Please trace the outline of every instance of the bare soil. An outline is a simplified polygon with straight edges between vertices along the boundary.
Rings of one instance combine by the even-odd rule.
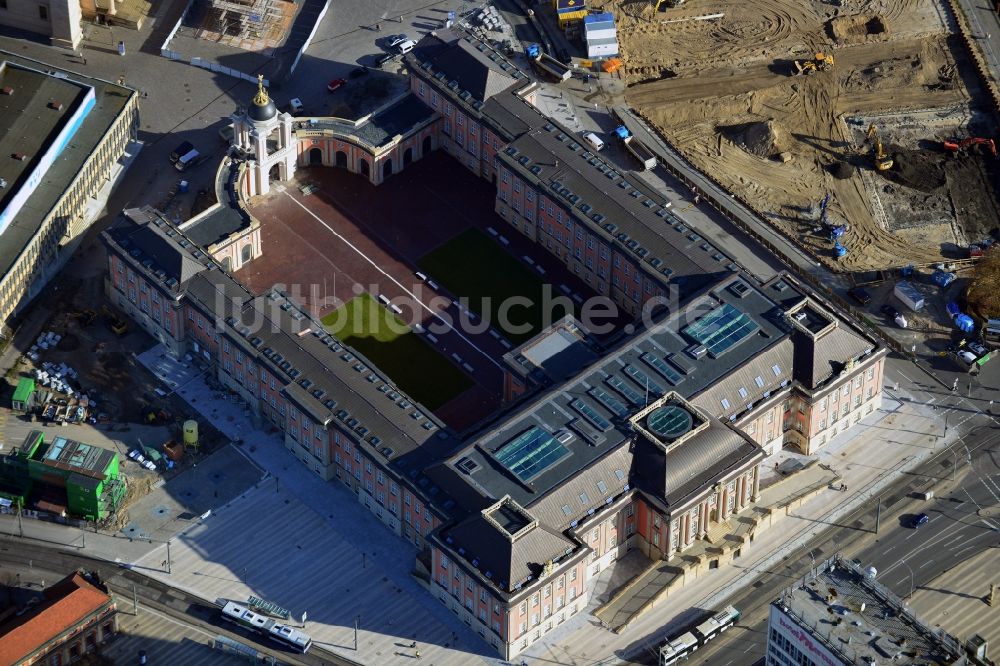
[[[821,2],[817,0],[736,0],[720,5],[709,0],[689,0],[682,7],[654,13],[649,3],[626,0],[600,0],[590,3],[615,12],[625,66],[626,102],[655,124],[696,165],[751,203],[777,226],[841,268],[853,271],[938,261],[957,246],[979,239],[999,214],[995,204],[996,166],[979,153],[949,158],[940,147],[944,139],[974,135],[993,136],[993,119],[974,118],[970,108],[973,95],[979,94],[962,51],[937,0]],[[818,202],[830,192],[832,219],[850,225],[842,241],[850,254],[837,262],[827,233],[816,233]],[[873,122],[890,156],[898,155],[898,166],[888,172],[876,172],[864,132]],[[834,55],[834,71],[793,77],[795,60],[808,60],[820,52]],[[724,13],[721,19],[699,20],[695,17]]]

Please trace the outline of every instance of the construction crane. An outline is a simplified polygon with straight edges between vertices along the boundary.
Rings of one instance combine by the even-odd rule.
[[[975,145],[983,145],[990,153],[993,157],[997,157],[997,151],[995,141],[989,138],[976,137],[972,137],[960,140],[956,139],[944,140],[943,147],[946,152],[957,153],[968,149]]]
[[[807,75],[816,71],[832,71],[835,63],[833,55],[821,52],[817,52],[812,60],[807,60],[801,61],[797,60],[793,61],[795,68],[795,75]]]
[[[879,171],[886,171],[893,167],[893,160],[885,154],[882,142],[878,136],[876,127],[873,122],[869,127],[866,134],[866,142],[871,142],[874,166]]]

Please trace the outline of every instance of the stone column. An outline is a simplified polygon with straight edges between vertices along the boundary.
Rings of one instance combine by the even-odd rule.
[[[759,486],[760,478],[760,466],[759,464],[753,468],[753,487],[751,497],[752,502],[759,502],[760,498],[760,490]]]

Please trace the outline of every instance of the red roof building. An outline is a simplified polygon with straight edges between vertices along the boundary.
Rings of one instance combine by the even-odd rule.
[[[43,602],[22,615],[0,625],[0,664],[18,666],[40,663],[55,666],[72,663],[114,634],[117,626],[116,604],[108,594],[87,580],[79,573],[74,573],[45,590]]]

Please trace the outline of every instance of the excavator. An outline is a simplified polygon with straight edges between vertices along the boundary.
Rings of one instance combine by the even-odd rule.
[[[879,171],[885,171],[891,169],[894,163],[892,159],[885,154],[882,142],[878,136],[876,127],[873,122],[869,127],[866,134],[866,142],[871,142],[874,166]]]
[[[956,139],[944,140],[943,147],[946,152],[957,153],[967,150],[976,145],[982,145],[994,158],[997,157],[997,148],[994,140],[989,138],[975,137],[972,137],[960,140]]]
[[[820,71],[832,71],[835,63],[833,54],[826,54],[822,52],[817,52],[812,60],[807,60],[801,61],[797,60],[793,61],[796,70],[795,75],[807,75],[813,72]]]

